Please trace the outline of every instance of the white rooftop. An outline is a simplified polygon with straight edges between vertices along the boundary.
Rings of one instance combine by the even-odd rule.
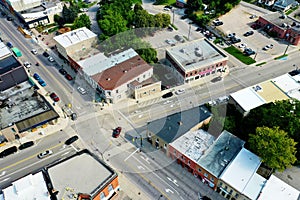
[[[284,74],[284,75],[277,77],[271,80],[280,88],[280,89],[284,91],[287,95],[294,90],[296,90],[300,89],[300,85],[293,77],[288,74]]]
[[[103,71],[112,67],[129,59],[138,55],[134,50],[135,49],[130,48],[130,49],[124,51],[118,54],[112,56],[108,58],[106,57],[102,54],[98,54],[94,56],[92,56],[84,60],[78,62],[78,63],[83,69],[84,73],[90,76],[103,72]]]
[[[272,176],[270,177],[262,191],[262,192],[258,200],[299,200],[300,196],[300,192],[296,189],[284,182],[275,176],[274,175],[270,175]]]
[[[238,191],[251,199],[256,199],[260,192],[265,180],[262,176],[256,175],[256,172],[259,167],[261,163],[261,159],[256,155],[243,147],[241,150],[220,176],[220,179],[228,184],[234,188]]]
[[[252,87],[248,87],[248,88],[243,89],[229,95],[243,108],[243,109],[245,112],[249,111],[266,103],[266,101],[258,94],[254,91]]]
[[[7,46],[2,42],[0,42],[0,58],[6,57],[6,56],[11,54],[11,52]]]
[[[42,172],[33,175],[31,174],[12,183],[12,186],[10,186],[4,189],[3,190],[5,200],[27,200],[31,199],[46,200],[50,200],[50,196],[48,195],[48,191],[43,176]]]
[[[191,42],[187,42],[173,47],[167,48],[167,51],[172,58],[177,61],[177,62],[181,67],[183,70],[187,72],[193,70],[198,69],[202,66],[206,66],[214,64],[214,63],[223,60],[228,57],[223,53],[215,46],[205,39],[200,39]]]
[[[54,38],[55,41],[60,44],[65,48],[83,41],[86,40],[91,39],[89,38],[97,37],[97,35],[85,27],[81,27],[83,28],[76,29],[72,31],[56,36]]]
[[[200,129],[196,131],[190,131],[186,133],[171,143],[169,144],[175,149],[191,159],[192,160],[196,162],[197,162],[204,153],[212,144],[215,138],[207,132],[201,129]]]

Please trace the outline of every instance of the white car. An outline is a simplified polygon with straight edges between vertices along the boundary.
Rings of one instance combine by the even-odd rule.
[[[171,39],[167,39],[165,42],[168,44],[173,45],[177,44],[176,43],[176,41]]]
[[[52,154],[53,152],[51,150],[47,150],[43,152],[39,154],[38,153],[38,158],[40,158],[41,159],[46,157]]]
[[[38,53],[36,49],[32,49],[31,52],[35,55]]]
[[[53,57],[49,56],[48,59],[50,62],[54,62],[54,61]]]
[[[30,68],[31,66],[31,65],[27,60],[25,63],[24,61],[24,65],[26,68]]]
[[[79,93],[83,95],[86,94],[86,90],[84,88],[80,87],[77,88],[77,89]]]
[[[247,44],[243,43],[242,43],[237,46],[242,49],[243,49],[247,47]]]
[[[175,94],[178,95],[182,94],[186,91],[184,89],[180,89],[176,91]]]
[[[170,8],[164,7],[165,12],[166,11],[170,11]]]
[[[273,48],[273,45],[272,44],[268,44],[270,45],[265,45],[267,46],[263,47],[263,50],[267,51],[268,50]]]

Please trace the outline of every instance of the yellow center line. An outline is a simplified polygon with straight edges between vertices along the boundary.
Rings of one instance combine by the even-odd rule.
[[[3,171],[10,168],[20,164],[37,156],[38,155],[32,155],[28,157],[12,164],[10,165],[0,169],[0,171]],[[62,145],[63,144],[58,144],[54,146],[46,149],[44,151],[49,149],[53,149],[58,147]]]

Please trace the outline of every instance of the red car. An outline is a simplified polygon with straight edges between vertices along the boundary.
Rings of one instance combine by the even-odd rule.
[[[50,94],[50,97],[54,100],[52,101],[58,102],[60,99],[54,92]]]
[[[72,76],[70,74],[66,74],[65,76],[67,80],[71,81],[72,80],[73,80]]]
[[[122,128],[121,127],[117,127],[117,128],[113,130],[113,136],[114,138],[118,138],[120,135]]]

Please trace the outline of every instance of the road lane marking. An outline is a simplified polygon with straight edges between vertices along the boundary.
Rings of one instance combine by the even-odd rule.
[[[133,155],[138,151],[141,149],[137,148],[134,152],[132,152],[129,156],[124,159],[124,163],[125,162]]]
[[[149,164],[151,164],[151,162],[150,162],[148,157],[145,157],[141,155],[140,157],[144,160]]]
[[[179,187],[178,183],[177,185],[177,180],[175,178],[174,180],[169,177],[166,178],[177,186]]]
[[[19,161],[5,167],[0,169],[0,171],[2,171],[10,168],[20,164],[37,156],[36,154],[34,155],[32,155],[24,159],[20,160]],[[62,144],[58,144],[54,146],[47,149],[53,149],[61,145]]]
[[[2,171],[1,175],[0,176],[2,176],[6,174],[6,171]]]
[[[140,166],[137,166],[138,169],[145,170],[145,168],[139,165]]]
[[[167,188],[164,190],[168,193],[170,193],[174,194],[174,193],[171,189]]]

